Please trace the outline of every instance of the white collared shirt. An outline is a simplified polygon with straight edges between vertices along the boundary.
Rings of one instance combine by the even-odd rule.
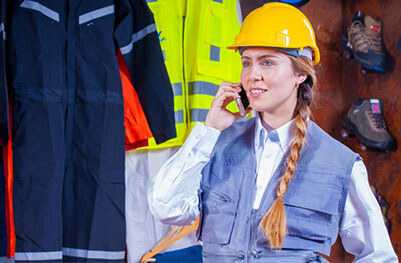
[[[199,201],[197,192],[200,186],[201,176],[201,171],[210,159],[212,151],[220,134],[218,130],[202,125],[198,125],[193,130],[180,150],[165,163],[155,177],[148,194],[149,207],[154,216],[166,224],[181,225],[190,224],[199,214]],[[347,196],[339,233],[345,250],[355,256],[354,262],[399,262],[394,251],[378,204],[370,188],[366,169],[364,163],[360,160],[355,162],[352,171],[348,195]],[[258,120],[255,138],[255,150],[257,161],[257,191],[253,205],[254,208],[258,208],[267,185],[274,171],[284,154],[292,137],[291,130],[292,121],[275,130],[267,132]],[[260,136],[263,132],[266,136]]]
[[[261,122],[261,118],[258,117],[256,121],[255,138],[255,155],[257,159],[257,170],[256,193],[253,205],[253,209],[258,209],[260,205],[263,195],[268,184],[276,169],[288,148],[290,141],[292,137],[291,133],[292,129],[291,129],[293,121],[288,122],[284,125],[276,129],[269,132],[264,128]]]

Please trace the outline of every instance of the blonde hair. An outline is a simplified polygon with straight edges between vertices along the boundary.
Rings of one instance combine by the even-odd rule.
[[[294,113],[294,137],[291,143],[288,157],[286,163],[286,168],[279,181],[276,191],[276,198],[270,208],[263,217],[260,223],[260,225],[266,236],[271,248],[276,249],[281,249],[287,230],[287,223],[284,202],[284,196],[292,179],[293,179],[301,151],[305,143],[307,130],[308,120],[311,116],[310,105],[312,103],[314,86],[316,85],[316,75],[315,70],[311,61],[302,57],[296,58],[289,56],[291,60],[294,71],[297,73],[305,74],[307,77],[305,81],[298,86],[297,103]]]

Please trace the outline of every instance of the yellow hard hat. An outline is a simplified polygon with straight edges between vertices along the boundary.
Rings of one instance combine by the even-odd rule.
[[[268,3],[252,11],[245,19],[242,24],[240,32],[237,36],[234,44],[227,48],[236,49],[243,47],[274,47],[286,50],[291,50],[296,52],[286,52],[292,55],[306,56],[312,58],[314,64],[318,64],[320,60],[320,53],[316,41],[314,30],[309,20],[300,10],[293,6],[288,4],[274,2]]]

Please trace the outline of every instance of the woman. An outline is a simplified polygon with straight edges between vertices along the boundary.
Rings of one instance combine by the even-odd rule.
[[[280,3],[268,3],[252,12],[245,20],[233,48],[240,51],[243,66],[240,84],[223,83],[219,88],[204,125],[199,125],[194,129],[184,145],[161,169],[149,194],[150,207],[155,216],[165,223],[177,225],[189,224],[200,214],[202,224],[198,230],[199,237],[203,242],[203,262],[326,262],[320,254],[329,255],[331,247],[339,233],[346,250],[356,256],[356,262],[398,262],[392,247],[377,203],[369,187],[366,170],[359,156],[324,132],[310,118],[310,106],[316,81],[313,65],[319,63],[319,52],[311,24],[299,10],[289,5]],[[257,114],[256,118],[235,122],[240,114],[227,111],[225,105],[238,98],[241,84],[245,90],[251,107]]]

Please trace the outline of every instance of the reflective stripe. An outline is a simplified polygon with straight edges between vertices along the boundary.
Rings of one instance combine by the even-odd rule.
[[[146,0],[146,2],[149,2],[147,3],[152,2],[156,2],[158,0]]]
[[[3,263],[11,263],[15,262],[14,259],[15,258],[0,257],[0,262]]]
[[[84,14],[79,16],[79,24],[82,24],[90,21],[104,16],[109,15],[114,13],[114,5],[110,5],[105,7],[104,7]]]
[[[82,258],[93,259],[97,259],[116,260],[120,260],[125,259],[125,251],[110,251],[90,250],[79,249],[69,248],[63,248],[63,254],[66,256]]]
[[[136,41],[137,42],[142,39],[146,36],[151,33],[156,32],[156,26],[154,23],[145,27],[141,30],[133,34],[131,42],[127,45],[121,48],[120,47],[121,52],[123,55],[128,53],[132,51],[133,45]]]
[[[29,0],[25,0],[21,3],[20,7],[35,10],[52,19],[58,22],[60,22],[60,18],[58,13],[37,2]]]
[[[53,251],[51,252],[19,252],[15,253],[15,260],[24,261],[22,260],[29,261],[33,261],[52,260],[58,260],[62,259],[62,252],[60,251]]]
[[[213,0],[214,2],[223,3],[223,0]]]
[[[217,92],[218,88],[218,86],[214,84],[207,82],[190,82],[188,85],[189,90],[189,94],[192,95],[199,94],[215,96]]]
[[[182,84],[180,83],[175,83],[172,85],[173,89],[174,96],[181,96],[183,94],[182,91]]]
[[[6,38],[5,28],[4,23],[1,23],[0,26],[0,33],[2,33],[2,37],[4,41]]]
[[[184,121],[184,114],[183,110],[179,110],[181,111],[175,111],[175,122],[178,123],[183,123]]]
[[[220,61],[220,48],[216,46],[211,45],[210,48],[210,60],[215,61]]]
[[[209,110],[205,109],[191,109],[191,121],[204,122],[206,119],[207,114]]]

